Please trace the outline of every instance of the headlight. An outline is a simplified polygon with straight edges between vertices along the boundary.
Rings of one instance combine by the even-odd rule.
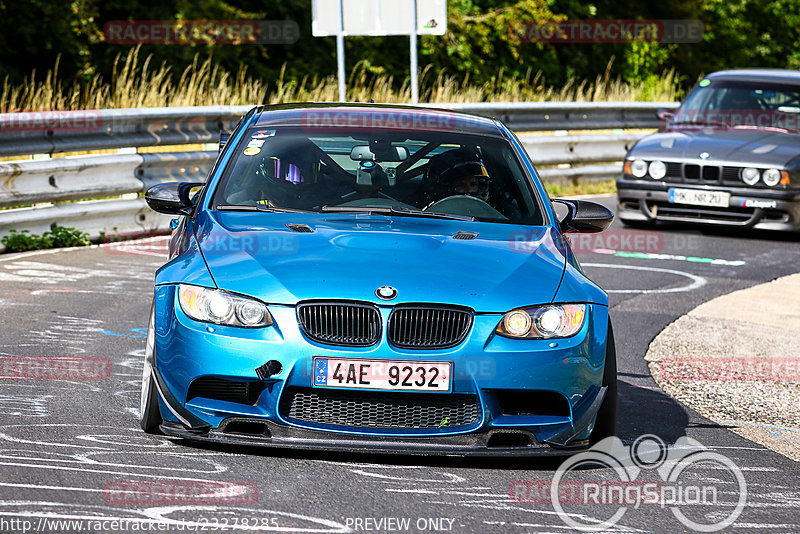
[[[640,178],[645,176],[647,172],[648,166],[646,162],[642,160],[634,160],[631,165],[631,173],[634,177]]]
[[[763,172],[762,178],[765,184],[771,187],[777,185],[781,180],[781,174],[779,170],[775,169],[768,169]]]
[[[649,168],[649,173],[652,178],[658,180],[662,179],[666,174],[666,168],[665,164],[661,161],[656,160],[650,163]]]
[[[563,304],[561,305],[549,305],[513,310],[505,314],[502,320],[496,329],[497,334],[506,337],[536,339],[565,338],[575,335],[582,328],[586,314],[586,304]]]
[[[243,297],[220,290],[211,289],[190,285],[180,284],[178,290],[181,309],[190,317],[195,320],[217,324],[250,328],[268,326],[274,323],[265,304],[256,300]]]
[[[760,175],[759,171],[754,168],[745,168],[742,170],[741,177],[743,182],[748,185],[755,185],[759,181]]]

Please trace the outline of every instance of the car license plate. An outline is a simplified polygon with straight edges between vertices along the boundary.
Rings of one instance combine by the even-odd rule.
[[[314,387],[366,389],[450,392],[452,362],[432,362],[385,360],[355,359],[314,357]]]
[[[710,191],[691,189],[679,189],[671,188],[669,191],[669,202],[673,203],[704,206],[725,207],[729,206],[730,193],[719,191]]]

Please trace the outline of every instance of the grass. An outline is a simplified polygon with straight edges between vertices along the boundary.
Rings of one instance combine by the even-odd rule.
[[[18,232],[16,229],[11,229],[8,235],[1,237],[0,242],[5,248],[7,252],[19,252],[42,249],[70,247],[77,246],[88,246],[90,242],[88,234],[71,227],[54,226],[48,231],[41,235],[33,234],[24,229]]]
[[[616,193],[616,184],[615,180],[606,180],[604,181],[588,181],[571,184],[544,183],[546,190],[551,198],[595,194],[612,194]]]
[[[334,101],[339,98],[336,77],[306,76],[300,79],[286,79],[285,68],[273,83],[249,77],[245,68],[233,74],[198,56],[183,72],[176,76],[165,63],[156,64],[152,56],[140,57],[138,48],[134,48],[125,56],[117,56],[110,81],[96,75],[86,83],[66,82],[58,78],[58,63],[42,77],[34,73],[21,85],[11,85],[6,77],[0,87],[0,112],[210,105],[228,105],[309,101]],[[592,81],[572,79],[557,88],[547,84],[540,73],[529,72],[525,77],[506,76],[501,70],[492,81],[474,85],[468,77],[460,78],[441,72],[435,73],[429,65],[421,72],[420,101],[432,103],[502,101],[676,101],[681,95],[676,74],[672,70],[645,83],[631,83],[610,77],[609,69]],[[398,84],[393,76],[370,74],[363,64],[357,64],[349,76],[347,97],[349,101],[400,103],[410,102],[410,90],[407,77]]]

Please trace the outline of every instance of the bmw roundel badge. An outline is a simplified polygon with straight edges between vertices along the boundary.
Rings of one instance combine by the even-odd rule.
[[[390,300],[394,299],[397,295],[397,291],[394,287],[390,286],[380,286],[375,292],[377,297],[383,300]]]

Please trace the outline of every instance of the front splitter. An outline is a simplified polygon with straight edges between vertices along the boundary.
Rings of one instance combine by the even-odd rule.
[[[408,455],[511,457],[566,456],[589,449],[589,441],[583,441],[561,447],[538,443],[530,432],[530,444],[522,446],[490,446],[490,438],[497,434],[511,434],[515,432],[501,431],[444,436],[428,436],[411,438],[358,435],[312,430],[275,424],[268,421],[246,418],[228,418],[219,428],[203,432],[191,431],[179,424],[167,423],[161,425],[162,432],[167,436],[195,441],[237,445],[310,450]],[[225,428],[233,421],[240,422],[245,421],[264,426],[264,432],[259,434],[251,433],[226,432]]]

